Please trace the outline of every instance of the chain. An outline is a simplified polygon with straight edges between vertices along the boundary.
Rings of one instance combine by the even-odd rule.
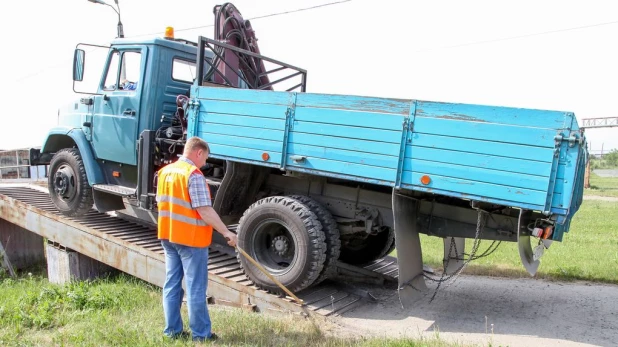
[[[466,266],[471,261],[490,254],[497,248],[497,246],[490,252],[488,252],[496,241],[482,254],[476,258],[475,255],[480,245],[481,237],[485,224],[484,220],[487,212],[479,208],[478,211],[476,232],[471,253],[468,259],[464,259],[452,258],[458,260],[463,260],[463,264],[458,269],[448,276],[446,274],[446,270],[451,259],[451,255],[454,248],[457,255],[456,245],[453,237],[449,247],[448,257],[444,266],[444,271],[439,279],[434,278],[426,274],[422,274],[425,278],[433,282],[437,282],[438,284],[430,300],[430,304],[434,300],[442,283],[448,281],[452,278],[456,279]]]
[[[399,295],[399,291],[403,289],[406,286],[408,286],[415,290],[419,292],[421,292],[423,291],[417,288],[412,284],[419,276],[423,276],[423,273],[422,273],[415,276],[411,279],[402,285],[398,287],[397,292],[398,290],[398,295],[399,299],[402,309],[404,308],[403,302],[401,300],[401,295]]]
[[[490,245],[484,252],[477,256],[472,256],[466,253],[462,254],[467,255],[471,256],[471,260],[477,260],[486,257],[490,255],[498,248],[502,241],[494,240]],[[463,260],[465,259],[457,258],[455,259],[459,260]]]
[[[455,250],[455,254],[458,255],[457,247],[454,238],[451,238],[448,254],[448,256],[444,265],[444,270],[439,278],[435,278],[424,273],[418,275],[400,287],[406,286],[410,286],[415,290],[420,291],[411,284],[419,275],[430,281],[438,284],[430,300],[430,304],[434,300],[442,283],[446,282],[452,279],[456,279],[467,265],[471,261],[479,259],[490,255],[498,248],[502,241],[494,240],[488,248],[484,252],[477,256],[476,254],[481,243],[481,238],[485,225],[487,216],[493,220],[492,212],[485,211],[480,208],[476,208],[477,212],[477,220],[476,231],[472,250],[470,254],[462,253],[464,256],[468,255],[468,259],[451,256],[453,250]],[[446,275],[446,269],[447,269],[451,259],[463,261],[463,264],[455,271],[450,275]],[[431,225],[433,218],[434,207],[435,199],[431,205],[430,215],[428,229],[431,230]]]
[[[477,256],[473,256],[470,254],[464,252],[462,253],[464,256],[467,255],[473,260],[482,259],[480,258],[486,257],[490,255],[498,248],[502,241],[494,240],[486,250],[481,254]],[[489,216],[489,217],[492,221],[496,222],[491,212],[490,211]],[[459,254],[456,248],[456,244],[453,243],[455,247],[455,254]],[[461,260],[462,261],[466,259],[462,258],[454,258],[457,260]],[[480,245],[480,240],[479,242],[479,247]]]

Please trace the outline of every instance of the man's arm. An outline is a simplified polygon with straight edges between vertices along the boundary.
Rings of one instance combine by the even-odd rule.
[[[216,212],[212,207],[212,202],[210,196],[210,191],[203,175],[201,174],[195,173],[190,176],[189,183],[189,193],[191,200],[191,204],[194,209],[197,210],[201,217],[207,224],[212,226],[215,230],[221,234],[227,239],[229,245],[235,247],[237,242],[237,235],[229,231]]]
[[[214,209],[210,206],[204,206],[196,208],[200,215],[205,222],[210,225],[227,239],[229,245],[235,247],[237,243],[237,235],[228,230],[224,223],[221,220],[219,216]]]

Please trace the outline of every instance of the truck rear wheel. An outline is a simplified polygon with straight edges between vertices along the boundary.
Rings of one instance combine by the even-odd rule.
[[[390,230],[384,230],[374,235],[368,235],[365,239],[357,238],[353,238],[342,242],[340,261],[350,264],[365,264],[384,257],[390,253],[395,247],[395,238],[393,228],[387,228]]]
[[[324,265],[326,247],[324,233],[316,215],[305,204],[288,197],[276,196],[262,199],[251,205],[245,212],[240,220],[238,228],[238,246],[244,250],[276,279],[293,292],[297,292],[313,284],[320,274]],[[239,253],[238,256],[241,266],[247,277],[259,287],[268,291],[281,294],[285,293],[258,268]]]
[[[306,205],[317,217],[322,226],[325,236],[326,252],[326,256],[323,270],[314,283],[319,283],[328,278],[332,277],[336,272],[336,263],[339,258],[341,249],[340,231],[336,222],[332,215],[324,206],[308,196],[300,195],[292,195],[290,197]]]
[[[88,212],[93,207],[93,197],[92,188],[89,186],[85,168],[80,154],[78,149],[72,148],[59,150],[53,157],[50,163],[50,171],[48,177],[48,187],[50,196],[53,203],[60,212],[67,216],[79,216]]]

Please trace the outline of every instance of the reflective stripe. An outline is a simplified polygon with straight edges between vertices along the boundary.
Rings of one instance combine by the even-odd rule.
[[[197,210],[192,208],[189,187],[189,178],[193,172],[198,170],[195,166],[181,160],[177,161],[159,170],[159,184],[157,188],[157,195],[159,215],[158,220],[158,239],[166,239],[172,242],[193,247],[206,247],[211,244],[213,228],[204,222]]]
[[[188,217],[169,211],[160,211],[159,214],[160,217],[167,217],[173,219],[171,220],[175,220],[189,224],[200,226],[207,226],[206,222],[200,219],[197,219]]]
[[[166,167],[164,168],[166,173],[169,174],[173,173],[182,175],[186,175],[187,173],[187,171],[185,169],[176,167],[173,167],[169,166],[171,167]]]
[[[191,209],[193,208],[190,203],[182,199],[167,195],[161,195],[158,202],[161,203],[166,202],[181,206],[182,207],[186,208]]]

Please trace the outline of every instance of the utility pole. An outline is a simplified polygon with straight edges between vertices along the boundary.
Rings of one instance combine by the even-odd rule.
[[[114,10],[117,14],[118,15],[117,34],[117,38],[124,38],[124,36],[123,25],[121,21],[120,10],[118,0],[114,0],[115,3],[117,7],[117,9],[115,8],[111,5],[107,3],[102,0],[87,0],[94,3],[103,5],[108,6]]]

